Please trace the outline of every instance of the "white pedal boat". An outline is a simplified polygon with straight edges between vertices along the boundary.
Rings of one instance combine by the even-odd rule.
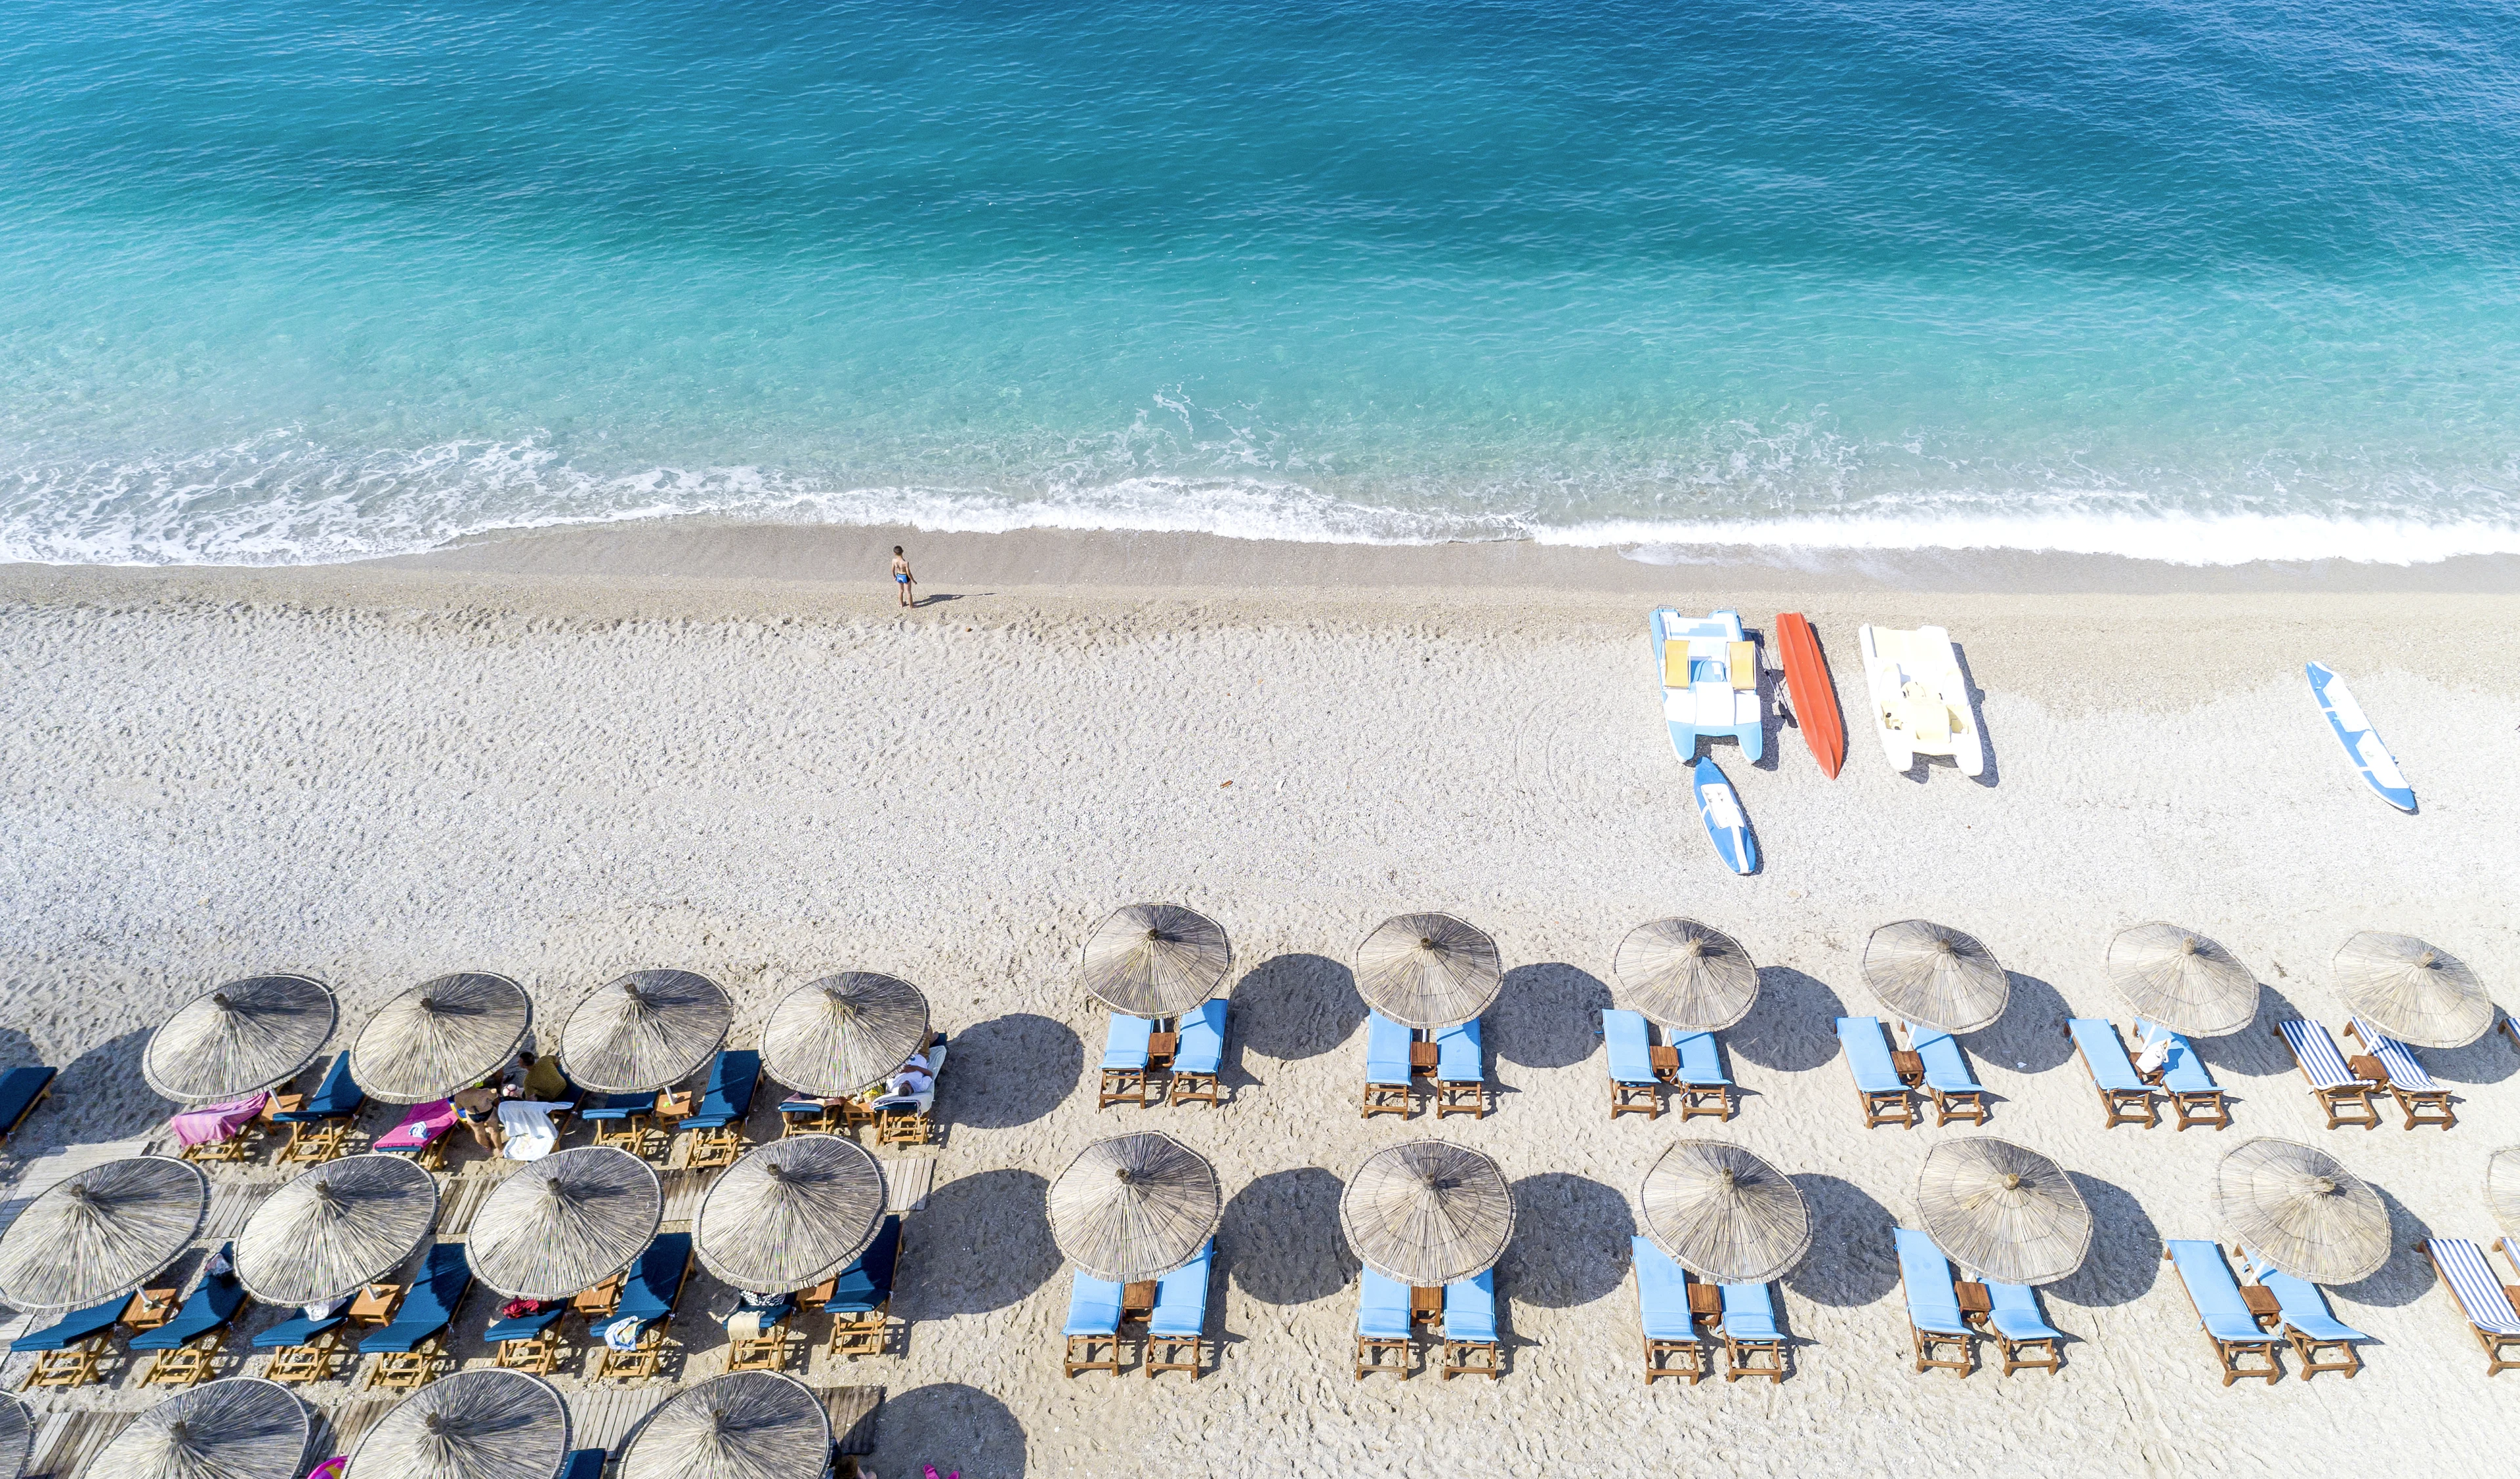
[[[1975,778],[1984,772],[1984,745],[1965,681],[1946,629],[1935,625],[1909,630],[1864,625],[1858,630],[1873,724],[1889,762],[1902,773],[1912,768],[1917,756],[1951,756],[1963,774]]]

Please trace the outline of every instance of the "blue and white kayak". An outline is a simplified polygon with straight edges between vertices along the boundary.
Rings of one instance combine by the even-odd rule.
[[[1717,854],[1732,872],[1745,875],[1757,871],[1758,853],[1751,829],[1732,785],[1713,760],[1701,757],[1694,762],[1693,786],[1701,817]]]
[[[2312,662],[2306,668],[2310,685],[2331,730],[2370,789],[2395,807],[2411,814],[2416,808],[2414,793],[2344,681],[2323,663]]]

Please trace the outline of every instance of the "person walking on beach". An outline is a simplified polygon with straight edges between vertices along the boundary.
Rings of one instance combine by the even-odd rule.
[[[915,606],[915,578],[902,547],[897,545],[892,550],[891,572],[896,583],[900,598],[900,605],[906,608]]]

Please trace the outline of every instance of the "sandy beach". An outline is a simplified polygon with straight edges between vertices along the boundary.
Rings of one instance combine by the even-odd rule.
[[[501,971],[528,987],[547,1029],[603,980],[647,965],[700,970],[736,995],[742,1047],[782,991],[840,968],[888,970],[921,985],[953,1042],[929,1201],[909,1219],[897,1358],[812,1364],[813,1380],[884,1387],[871,1467],[892,1479],[929,1460],[972,1479],[1071,1474],[2287,1473],[2379,1463],[2421,1471],[2473,1469],[2520,1412],[2520,1382],[2496,1380],[2413,1243],[2430,1234],[2488,1238],[2483,1167],[2520,1122],[2520,1054],[2501,1034],[2423,1059],[2459,1097],[2454,1130],[2327,1130],[2270,1024],[2299,1014],[2343,1027],[2327,959],[2357,929],[2418,934],[2468,961],[2507,1007],[2520,966],[2508,881],[2519,859],[2520,601],[2507,563],[2194,568],[1971,555],[1657,562],[1526,545],[1380,549],[1058,534],[909,538],[895,531],[663,525],[529,536],[367,565],[257,570],[0,567],[0,863],[12,921],[0,983],[0,1060],[66,1070],[12,1155],[152,1135],[168,1112],[135,1071],[149,1029],[222,978],[293,970],[337,988],[347,1037],[388,996],[450,969]],[[1891,1243],[1926,1149],[1974,1127],[1863,1130],[1832,1019],[1878,1009],[1857,968],[1869,930],[1919,916],[1975,933],[2013,974],[2006,1015],[1962,1045],[1996,1103],[1987,1127],[2069,1167],[2098,1223],[2090,1261],[2045,1298],[2070,1343],[2059,1374],[1914,1373]],[[1992,752],[1985,776],[1892,771],[1863,729],[1833,782],[1786,729],[1755,767],[1716,744],[1758,832],[1766,869],[1732,878],[1706,847],[1658,716],[1643,620],[1653,604],[1808,613],[1852,702],[1857,623],[1946,625],[1962,649]],[[2214,1236],[2205,1191],[2218,1156],[2258,1134],[2324,1147],[2388,1198],[2399,1253],[2369,1280],[2329,1291],[2338,1317],[2371,1335],[2361,1375],[2224,1387],[2160,1239]],[[1683,1133],[1737,1141],[1794,1176],[1818,1216],[1812,1254],[1780,1286],[1794,1367],[1783,1383],[1642,1384],[1629,1249],[1637,1179]],[[1044,1222],[1043,1188],[1087,1142],[1131,1128],[1161,1128],[1215,1159],[1226,1187],[1211,1376],[1059,1374],[1067,1277]],[[1518,1231],[1497,1274],[1509,1369],[1500,1382],[1351,1378],[1356,1268],[1335,1222],[1342,1180],[1374,1148],[1421,1136],[1478,1146],[1514,1179]],[[2130,1018],[2100,969],[2112,934],[2151,919],[2194,926],[2236,952],[2264,983],[2258,1022],[2199,1048],[2234,1101],[2232,1130],[2107,1129],[2062,1031],[2068,1014]],[[1092,1088],[1105,1015],[1077,982],[1077,945],[1112,907],[1177,900],[1223,922],[1237,950],[1225,1106],[1097,1110]],[[1494,935],[1508,974],[1485,1024],[1495,1107],[1485,1118],[1358,1118],[1365,1017],[1346,962],[1377,920],[1416,909],[1454,912]],[[1723,1043],[1742,1102],[1731,1122],[1608,1119],[1597,1025],[1620,936],[1669,915],[1732,933],[1763,966],[1760,1005]],[[2422,800],[2401,817],[2356,783],[2305,691],[2310,658],[2348,674]],[[907,541],[928,604],[898,611],[878,552]],[[686,1318],[685,1380],[722,1368],[723,1332]],[[152,1405],[133,1376],[47,1403]],[[478,1291],[458,1321],[475,1362],[490,1302]],[[686,1313],[728,1297],[701,1277]]]

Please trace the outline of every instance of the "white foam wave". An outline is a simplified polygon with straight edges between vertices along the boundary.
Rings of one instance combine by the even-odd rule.
[[[1680,564],[1711,558],[1715,549],[1761,548],[1819,552],[2007,551],[2110,556],[2188,565],[2327,560],[2410,565],[2471,556],[2520,554],[2520,527],[2477,518],[2436,523],[2408,518],[2333,518],[2308,515],[2099,515],[2069,513],[2016,516],[1798,518],[1683,523],[1608,522],[1533,531],[1538,543],[1617,548],[1642,562]]]

